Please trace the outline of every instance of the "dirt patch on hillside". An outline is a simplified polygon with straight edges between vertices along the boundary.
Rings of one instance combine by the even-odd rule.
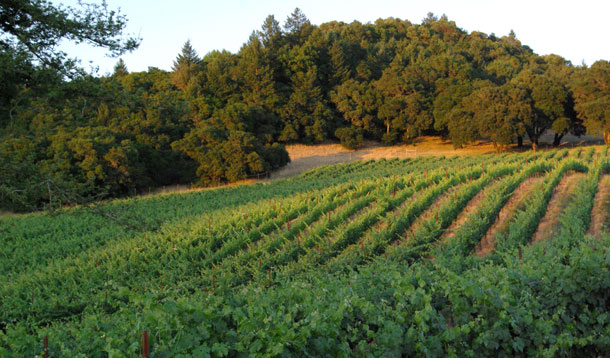
[[[601,179],[598,185],[598,191],[594,200],[594,206],[592,210],[590,227],[586,233],[596,237],[600,237],[602,232],[610,232],[610,175],[604,175]]]
[[[401,203],[395,208],[388,213],[382,221],[375,226],[375,230],[379,231],[386,228],[388,224],[387,218],[394,217],[398,216],[401,211],[408,205],[416,202],[421,195],[421,191],[417,191],[410,195]]]
[[[448,239],[452,238],[456,233],[460,226],[461,226],[467,221],[469,217],[475,213],[478,208],[480,204],[486,197],[486,189],[489,185],[484,188],[478,193],[467,203],[465,208],[460,212],[456,218],[451,224],[444,232],[441,236],[440,240],[441,242]]]
[[[416,218],[408,230],[404,234],[404,241],[408,240],[411,233],[417,231],[425,223],[435,217],[438,221],[438,213],[441,207],[449,201],[455,200],[456,193],[463,189],[463,188],[470,183],[461,183],[457,185],[452,187],[435,199],[433,203],[420,215]]]
[[[521,183],[513,193],[507,203],[501,210],[493,225],[489,229],[478,245],[475,248],[475,254],[480,257],[481,257],[493,251],[495,247],[495,238],[498,233],[506,232],[509,223],[516,211],[522,207],[526,200],[527,196],[536,185],[542,181],[542,177],[531,177]]]
[[[577,183],[584,179],[585,175],[582,173],[566,173],[559,184],[555,188],[551,199],[547,207],[546,214],[539,223],[537,230],[532,238],[532,242],[537,242],[551,238],[553,234],[557,232],[560,223],[559,219],[562,212],[568,204],[570,196],[573,192]]]
[[[480,141],[460,149],[455,149],[451,143],[439,137],[419,137],[413,144],[407,145],[384,146],[374,142],[368,142],[358,150],[347,150],[337,143],[331,143],[312,145],[295,144],[285,146],[292,161],[283,168],[271,174],[271,179],[285,178],[296,175],[319,166],[350,162],[360,160],[372,160],[398,158],[414,158],[426,156],[444,156],[486,154],[495,152],[493,145],[486,141]]]
[[[364,146],[356,150],[347,150],[337,143],[331,143],[311,145],[297,144],[285,146],[292,161],[283,168],[271,174],[271,179],[285,178],[296,175],[319,166],[349,162],[359,160],[372,160],[398,158],[413,158],[429,156],[462,156],[495,153],[495,149],[491,141],[480,140],[457,150],[450,141],[437,136],[423,136],[417,138],[412,144],[404,145],[385,146],[376,142],[366,142]],[[568,147],[599,144],[604,142],[599,137],[589,136],[578,137],[567,135],[562,139],[561,147]],[[552,149],[553,133],[548,131],[540,138],[540,150]],[[525,151],[531,149],[529,140],[525,139],[523,148],[518,148],[514,145],[509,145],[505,150],[509,151]]]

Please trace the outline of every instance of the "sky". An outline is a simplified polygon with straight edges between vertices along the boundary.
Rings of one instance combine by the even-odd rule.
[[[557,54],[578,65],[584,62],[589,66],[599,59],[610,60],[610,29],[608,16],[610,12],[610,1],[606,0],[513,0],[509,1],[477,0],[404,0],[400,1],[380,0],[311,0],[305,1],[283,0],[176,0],[172,1],[148,0],[106,0],[110,9],[117,9],[128,18],[125,34],[142,38],[140,47],[131,53],[122,56],[129,71],[145,71],[149,66],[170,70],[185,41],[189,39],[197,52],[202,56],[211,51],[224,49],[234,53],[247,41],[252,31],[259,29],[267,16],[272,15],[282,24],[295,7],[299,7],[311,22],[316,25],[335,20],[350,23],[355,20],[364,23],[390,17],[405,19],[418,24],[430,11],[438,16],[444,14],[459,27],[469,32],[476,31],[503,36],[514,30],[519,40],[540,55]],[[64,44],[61,49],[73,57],[79,58],[83,67],[100,75],[110,73],[118,59],[107,57],[106,51],[84,45]],[[55,0],[51,2],[77,7],[77,0]]]

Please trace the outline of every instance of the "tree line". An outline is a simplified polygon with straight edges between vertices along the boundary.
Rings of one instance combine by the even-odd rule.
[[[2,139],[0,146],[0,206],[22,211],[53,201],[51,188],[62,188],[84,197],[99,193],[118,196],[144,191],[150,187],[196,181],[202,185],[232,182],[281,167],[290,160],[284,147],[285,143],[315,143],[337,139],[348,148],[357,148],[366,138],[388,144],[407,143],[423,135],[439,135],[451,140],[457,148],[483,137],[491,140],[499,151],[510,144],[528,138],[536,148],[542,133],[552,128],[556,146],[566,134],[603,133],[606,143],[610,144],[610,62],[601,60],[590,66],[575,66],[558,55],[538,56],[530,48],[520,43],[513,32],[503,38],[478,32],[467,33],[450,20],[430,14],[419,24],[390,17],[368,24],[335,22],[313,25],[298,8],[281,24],[270,14],[237,53],[213,51],[201,57],[187,40],[169,72],[152,67],[143,72],[130,72],[120,59],[112,73],[98,78],[82,72],[64,57],[41,57],[18,43],[1,42],[0,69],[5,80],[0,86],[0,132]],[[120,54],[137,46],[136,39],[103,45]],[[115,22],[100,38],[116,36],[124,24]]]

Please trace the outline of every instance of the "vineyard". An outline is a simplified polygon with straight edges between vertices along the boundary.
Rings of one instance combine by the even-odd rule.
[[[143,357],[171,357],[322,356],[505,357],[522,356],[561,357],[607,356],[610,349],[610,184],[610,154],[607,146],[465,157],[434,157],[356,162],[316,168],[297,177],[250,185],[111,201],[94,207],[69,208],[55,214],[35,214],[0,218],[0,357]]]

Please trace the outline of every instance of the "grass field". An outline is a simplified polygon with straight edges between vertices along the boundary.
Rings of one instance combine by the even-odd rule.
[[[408,356],[421,357],[604,356],[610,349],[610,270],[609,159],[608,146],[518,153],[371,160],[324,166],[287,179],[210,190],[155,195],[100,204],[95,208],[73,208],[53,215],[37,214],[0,217],[0,356],[15,357],[78,357],[142,357],[142,332],[147,331],[151,357],[264,356]]]
[[[344,163],[361,160],[365,161],[369,160],[390,159],[411,159],[428,156],[466,156],[495,153],[497,151],[489,140],[480,140],[460,148],[455,148],[451,141],[437,136],[420,136],[413,143],[406,145],[385,145],[375,142],[367,142],[357,150],[349,150],[336,143],[308,145],[302,144],[292,144],[285,146],[292,161],[286,166],[276,171],[271,174],[271,179],[284,178],[290,177],[315,168],[321,165],[326,165]],[[561,147],[569,147],[587,145],[596,145],[603,144],[603,140],[599,137],[585,135],[578,137],[567,135],[563,138]],[[555,135],[550,131],[546,131],[540,139],[541,146],[552,148],[551,144]],[[526,138],[523,148],[518,148],[515,144],[508,146],[507,150],[517,152],[530,149],[530,143]]]

